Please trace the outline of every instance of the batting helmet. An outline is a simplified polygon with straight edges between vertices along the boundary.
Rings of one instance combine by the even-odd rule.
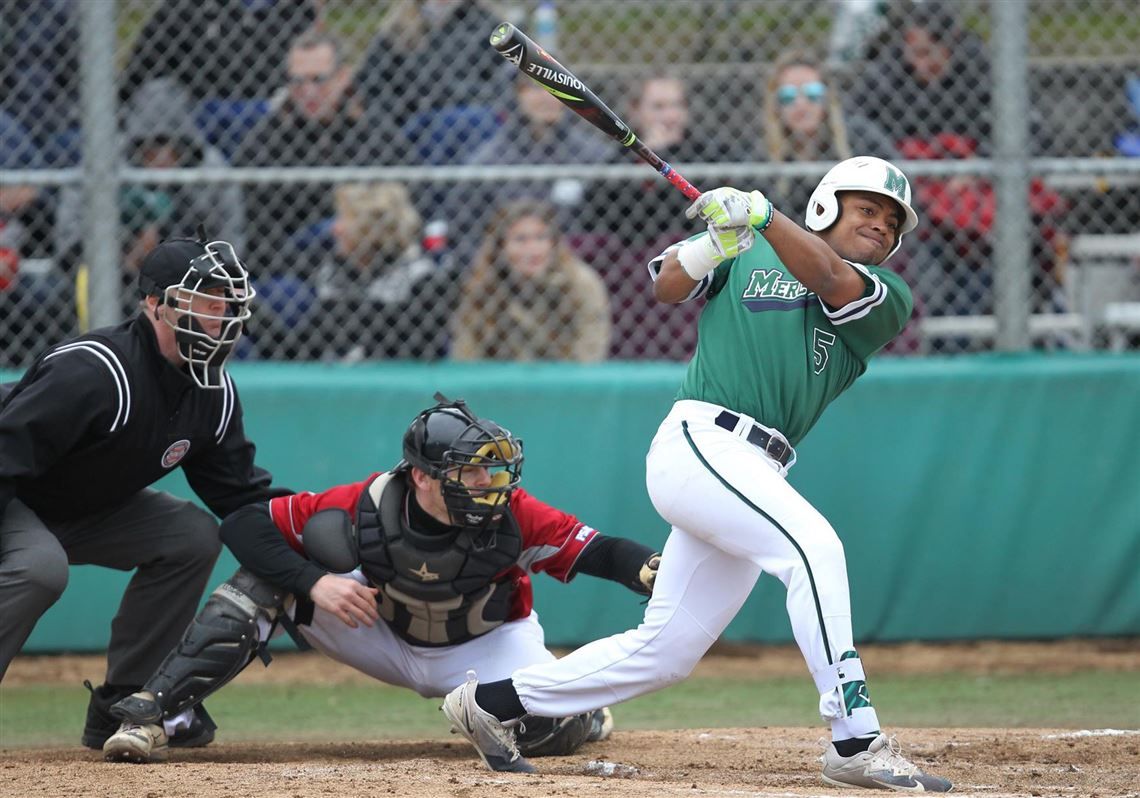
[[[437,405],[421,412],[411,423],[403,438],[403,460],[395,470],[417,467],[441,483],[443,499],[454,525],[476,531],[477,547],[494,545],[494,533],[507,507],[511,494],[520,482],[523,457],[522,441],[493,421],[475,416],[463,400],[450,401],[437,392]],[[489,485],[477,487],[466,485],[461,478],[463,468],[487,468],[491,473]],[[483,533],[491,533],[487,540]]]
[[[166,323],[174,330],[179,352],[188,364],[191,376],[201,388],[220,388],[223,384],[225,363],[251,315],[249,304],[255,294],[247,271],[230,244],[223,241],[204,242],[187,239],[173,239],[161,243],[144,258],[139,271],[139,291],[144,296],[155,296],[179,313],[165,316]],[[220,299],[225,303],[220,316],[203,311],[196,299],[213,303]]]
[[[859,156],[842,161],[831,168],[823,177],[809,198],[804,224],[810,230],[819,232],[828,228],[838,220],[840,212],[838,193],[844,191],[867,191],[885,196],[899,204],[905,215],[893,247],[886,257],[893,255],[898,249],[904,234],[913,230],[918,225],[918,217],[912,206],[912,191],[908,180],[901,171],[885,160],[869,156]]]

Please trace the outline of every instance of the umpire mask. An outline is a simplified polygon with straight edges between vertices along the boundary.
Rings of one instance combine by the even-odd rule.
[[[522,441],[493,421],[475,416],[462,400],[451,401],[436,393],[437,405],[420,413],[408,428],[403,440],[403,461],[398,468],[417,467],[433,478],[440,480],[443,500],[453,525],[467,530],[472,536],[473,548],[479,550],[496,546],[497,529],[508,507],[511,495],[520,482],[523,457]],[[486,475],[472,472],[485,469]]]
[[[140,271],[140,287],[144,294],[160,295],[160,302],[177,312],[165,314],[164,320],[174,331],[179,352],[188,365],[191,377],[199,387],[214,389],[222,387],[225,379],[224,366],[251,315],[249,304],[255,294],[247,271],[228,242],[216,241],[205,243],[180,240],[163,243],[146,258]],[[177,246],[178,253],[162,253],[163,248]],[[173,261],[194,252],[198,253],[177,264]]]

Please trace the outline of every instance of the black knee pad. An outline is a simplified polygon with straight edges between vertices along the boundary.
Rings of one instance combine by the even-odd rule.
[[[234,678],[254,657],[260,642],[258,626],[258,619],[275,620],[285,598],[285,591],[275,588],[244,569],[239,569],[231,579],[218,586],[187,629],[176,649],[169,654],[143,689],[153,693],[165,717],[171,717],[196,704]]]
[[[516,731],[516,740],[520,753],[526,757],[557,756],[570,755],[586,742],[590,729],[591,713],[558,719],[546,718],[527,714],[520,721]]]

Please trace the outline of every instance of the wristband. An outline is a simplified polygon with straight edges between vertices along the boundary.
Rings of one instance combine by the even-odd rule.
[[[687,241],[681,245],[677,252],[677,258],[682,268],[689,277],[696,281],[700,281],[718,266],[722,259],[707,235]]]
[[[765,214],[763,219],[753,224],[753,229],[758,233],[763,233],[770,225],[774,216],[774,210],[771,201],[765,197]]]

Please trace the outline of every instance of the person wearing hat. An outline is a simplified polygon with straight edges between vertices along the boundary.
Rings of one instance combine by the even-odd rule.
[[[140,312],[120,325],[98,329],[45,350],[16,384],[4,386],[0,408],[0,680],[40,618],[66,588],[69,564],[93,564],[134,573],[111,626],[106,682],[92,691],[82,743],[97,750],[119,726],[107,710],[113,703],[139,689],[193,618],[221,547],[217,518],[247,504],[291,493],[271,486],[271,475],[254,464],[254,445],[245,437],[241,403],[224,365],[251,312],[249,275],[228,242],[174,239],[159,244],[144,257],[139,270]],[[149,486],[179,466],[188,483],[210,512]],[[205,745],[213,739],[213,724],[203,712],[173,738],[172,745]]]

